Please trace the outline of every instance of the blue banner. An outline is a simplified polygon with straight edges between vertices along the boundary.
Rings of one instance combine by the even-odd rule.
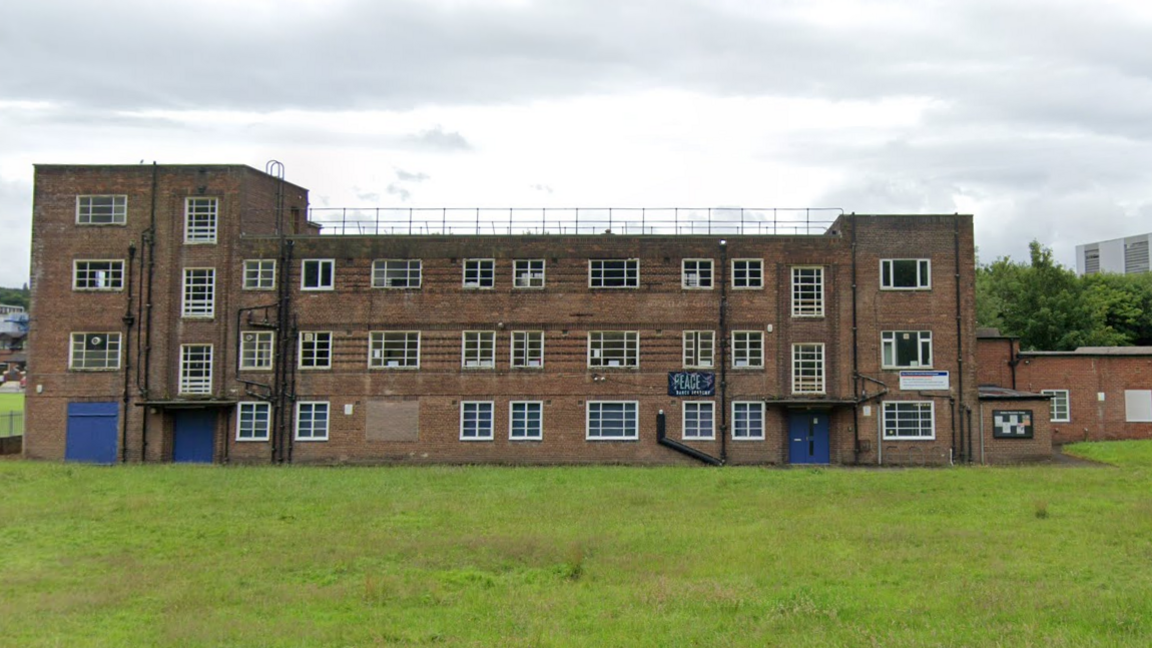
[[[668,377],[668,396],[713,396],[715,392],[715,372],[669,372]]]

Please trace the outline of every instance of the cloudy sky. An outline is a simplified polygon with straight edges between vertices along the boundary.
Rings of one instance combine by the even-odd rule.
[[[837,207],[860,213],[974,213],[981,258],[1025,257],[1031,238],[1053,247],[1060,262],[1074,266],[1074,244],[1152,231],[1152,4],[1142,0],[898,0],[102,0],[8,0],[0,10],[0,225],[0,286],[27,281],[33,163],[243,163],[262,169],[270,158],[284,162],[287,179],[311,189],[314,206],[621,206]]]

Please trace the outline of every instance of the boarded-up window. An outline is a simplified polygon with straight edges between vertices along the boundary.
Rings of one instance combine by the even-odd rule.
[[[1152,390],[1125,390],[1126,422],[1152,422]]]
[[[371,441],[411,442],[418,441],[419,421],[419,399],[389,399],[387,400],[367,400],[365,432],[366,440]]]

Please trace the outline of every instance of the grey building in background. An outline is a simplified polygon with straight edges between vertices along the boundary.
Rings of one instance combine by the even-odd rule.
[[[1152,239],[1151,233],[1080,245],[1076,247],[1076,258],[1077,274],[1082,275],[1106,272],[1128,274],[1150,272],[1149,247]]]

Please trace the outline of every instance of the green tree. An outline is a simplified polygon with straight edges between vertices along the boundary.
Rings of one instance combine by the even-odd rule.
[[[6,288],[0,287],[0,304],[21,306],[28,310],[30,302],[30,292],[27,285],[22,288]]]

